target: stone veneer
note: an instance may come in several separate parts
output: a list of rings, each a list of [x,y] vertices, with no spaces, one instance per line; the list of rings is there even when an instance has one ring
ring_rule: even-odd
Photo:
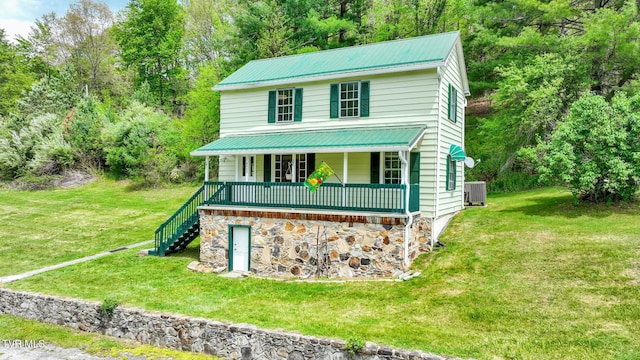
[[[398,275],[406,271],[404,263],[404,233],[406,217],[380,216],[358,216],[266,211],[259,211],[200,208],[200,234],[201,240],[200,259],[201,265],[219,270],[227,270],[229,261],[228,242],[230,225],[251,226],[250,271],[261,276],[307,278],[312,276],[336,278],[386,278]],[[415,214],[409,242],[409,260],[411,261],[421,253],[429,250],[428,243],[430,228],[430,221]]]
[[[258,329],[254,326],[245,324],[226,324],[207,319],[151,312],[117,306],[112,317],[102,313],[99,303],[39,294],[13,291],[0,288],[0,314],[6,314],[44,322],[66,326],[74,329],[134,340],[144,344],[150,344],[179,350],[212,354],[224,359],[289,360],[315,359],[320,360],[389,360],[393,359],[416,360],[446,360],[446,358],[428,353],[384,347],[368,342],[358,354],[352,355],[345,351],[345,341],[336,339],[319,338],[287,332]]]

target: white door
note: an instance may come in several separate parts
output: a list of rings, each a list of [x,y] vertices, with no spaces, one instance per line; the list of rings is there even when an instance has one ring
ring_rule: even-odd
[[[240,180],[246,182],[256,182],[256,159],[255,155],[247,155],[241,157],[241,175]]]
[[[230,271],[249,271],[250,247],[250,228],[242,226],[234,226],[232,229],[231,243],[232,249],[232,255],[231,257],[232,261],[230,265]]]

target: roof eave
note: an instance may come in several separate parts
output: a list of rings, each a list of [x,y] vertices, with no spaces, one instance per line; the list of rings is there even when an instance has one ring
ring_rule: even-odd
[[[285,84],[289,84],[329,80],[360,76],[367,76],[394,73],[433,69],[446,65],[444,60],[442,61],[398,66],[394,66],[371,69],[350,71],[344,71],[328,74],[312,75],[288,78],[274,80],[226,85],[224,84],[219,84],[213,87],[213,90],[220,91],[248,89],[276,86]]]
[[[287,148],[265,149],[254,149],[227,151],[206,150],[202,151],[195,150],[190,153],[191,156],[219,156],[242,155],[270,154],[275,155],[281,154],[304,153],[314,153],[318,154],[329,153],[341,153],[364,152],[383,152],[410,151],[416,144],[412,144],[410,145],[403,145],[364,147],[352,147],[312,148]]]

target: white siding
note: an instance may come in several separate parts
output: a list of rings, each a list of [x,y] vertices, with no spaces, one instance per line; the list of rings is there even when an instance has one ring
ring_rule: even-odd
[[[437,99],[438,89],[437,75],[434,69],[389,75],[380,75],[363,78],[347,78],[339,80],[296,84],[295,87],[303,89],[303,100],[302,121],[298,123],[268,124],[268,93],[277,87],[269,87],[245,90],[225,91],[221,93],[221,137],[231,133],[265,131],[275,131],[301,129],[323,129],[334,126],[354,126],[387,125],[394,123],[419,123],[426,124],[437,119],[437,111],[433,102]],[[354,80],[370,81],[370,116],[356,119],[329,119],[330,83]]]
[[[463,205],[463,191],[464,187],[463,180],[464,165],[463,162],[456,162],[457,173],[455,190],[446,190],[446,179],[447,157],[451,143],[464,147],[464,107],[465,101],[459,69],[457,53],[454,50],[450,55],[442,72],[440,87],[442,94],[442,100],[440,104],[440,112],[441,116],[440,129],[440,143],[438,144],[439,158],[438,166],[440,167],[439,176],[437,180],[438,196],[438,207],[437,212],[434,216],[439,217],[448,214],[454,213],[462,209]],[[457,120],[455,123],[448,119],[448,91],[449,83],[458,90],[457,103]]]

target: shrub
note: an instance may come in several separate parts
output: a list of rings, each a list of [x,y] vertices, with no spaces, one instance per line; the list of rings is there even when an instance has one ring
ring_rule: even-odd
[[[630,99],[623,94],[615,95],[610,105],[603,97],[592,94],[586,94],[573,104],[565,121],[559,124],[549,143],[540,147],[541,151],[545,152],[540,170],[542,180],[550,183],[558,180],[569,185],[576,200],[584,200],[592,202],[612,202],[632,199],[639,188],[640,174],[640,94]]]

